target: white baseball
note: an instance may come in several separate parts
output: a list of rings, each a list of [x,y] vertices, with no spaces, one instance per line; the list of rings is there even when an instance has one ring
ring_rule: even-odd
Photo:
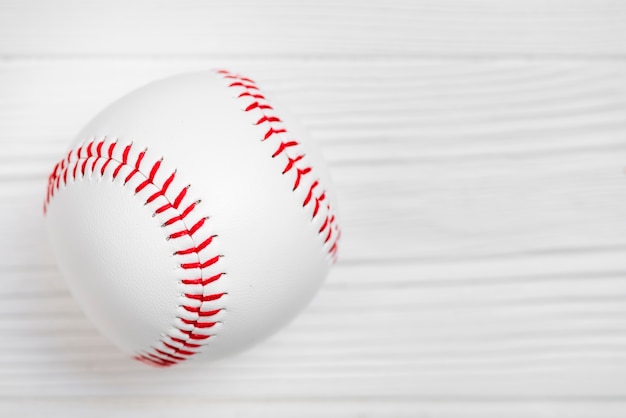
[[[224,70],[185,74],[149,84],[118,100],[90,121],[50,174],[44,210],[49,238],[60,269],[79,305],[102,333],[136,359],[154,366],[169,366],[191,358],[218,358],[243,350],[285,325],[312,299],[336,257],[340,232],[335,212],[335,203],[324,165],[298,124],[268,99],[253,80]]]

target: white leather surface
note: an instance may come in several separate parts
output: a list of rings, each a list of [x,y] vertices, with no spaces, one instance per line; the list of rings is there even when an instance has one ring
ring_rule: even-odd
[[[74,148],[94,139],[121,144],[132,143],[133,154],[146,147],[153,161],[163,157],[163,163],[175,168],[178,189],[189,183],[188,200],[201,200],[195,216],[208,216],[208,230],[218,237],[204,250],[223,256],[217,264],[225,276],[206,286],[205,293],[228,293],[218,302],[225,309],[208,342],[205,357],[213,358],[234,353],[265,337],[287,322],[308,303],[326,275],[331,261],[319,232],[321,215],[312,218],[310,209],[302,207],[303,187],[292,192],[294,177],[281,174],[284,162],[271,157],[275,143],[259,141],[266,129],[255,125],[253,115],[240,109],[242,103],[214,72],[202,72],[172,78],[149,85],[121,99],[93,119],[78,135]],[[145,196],[134,196],[131,185],[123,186],[120,180],[100,179],[97,168],[92,180],[80,178],[55,194],[48,208],[47,222],[53,247],[65,276],[79,302],[101,331],[129,353],[137,353],[153,345],[174,322],[180,302],[178,281],[187,273],[178,269],[171,256],[173,243],[159,226],[159,219],[151,216],[151,209],[144,206]],[[324,164],[314,156],[306,155],[306,163],[315,168]]]
[[[165,240],[157,219],[152,217],[147,207],[139,203],[131,188],[122,186],[122,181],[113,182],[108,179],[95,178],[75,181],[54,198],[48,212],[48,226],[58,263],[74,294],[84,310],[114,342],[129,352],[150,344],[172,323],[172,306],[177,294],[176,266],[172,257],[171,244]]]

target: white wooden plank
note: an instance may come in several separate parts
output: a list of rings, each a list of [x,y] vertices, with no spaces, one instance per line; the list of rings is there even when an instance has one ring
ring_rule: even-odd
[[[603,402],[591,402],[583,400],[555,401],[554,402],[514,400],[507,402],[459,401],[423,399],[392,401],[362,400],[330,401],[324,400],[283,402],[270,399],[253,402],[241,402],[236,400],[204,401],[200,398],[195,399],[171,397],[163,398],[114,398],[79,400],[55,399],[39,400],[27,403],[16,401],[3,402],[4,412],[26,418],[33,417],[40,417],[43,410],[50,415],[104,417],[135,417],[142,416],[159,417],[208,415],[226,418],[233,417],[293,417],[294,413],[303,418],[314,417],[349,417],[370,418],[377,417],[412,418],[418,417],[441,418],[463,417],[470,418],[498,418],[559,417],[586,418],[590,416],[608,418],[621,418],[626,404],[609,399]]]
[[[471,1],[449,0],[433,2],[425,0],[311,1],[275,1],[259,6],[257,2],[246,0],[231,2],[153,2],[142,0],[92,1],[64,0],[52,2],[13,0],[3,0],[0,4],[0,55],[7,57],[67,56],[188,55],[278,57],[340,57],[371,56],[384,58],[409,55],[446,56],[547,56],[551,58],[588,56],[606,58],[622,57],[626,48],[621,40],[626,38],[626,8],[622,3],[608,0],[565,1],[561,0],[503,1]]]

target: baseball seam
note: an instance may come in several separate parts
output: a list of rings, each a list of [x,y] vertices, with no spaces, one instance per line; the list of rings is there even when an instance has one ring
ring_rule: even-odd
[[[134,194],[141,198],[145,197],[143,204],[154,208],[153,217],[158,215],[166,221],[160,226],[164,229],[166,241],[172,240],[176,250],[172,256],[180,260],[179,266],[188,276],[179,281],[181,291],[177,314],[170,329],[151,347],[135,354],[133,358],[155,367],[166,367],[179,363],[202,351],[210,338],[214,336],[226,308],[220,300],[226,293],[212,293],[209,288],[210,284],[217,281],[226,273],[219,270],[218,264],[222,255],[210,253],[207,249],[218,236],[208,231],[208,218],[194,214],[202,201],[190,199],[188,192],[190,185],[176,188],[174,184],[178,182],[176,169],[163,173],[163,159],[148,158],[148,148],[141,149],[132,143],[121,145],[117,139],[111,143],[105,138],[100,140],[93,139],[69,151],[67,155],[55,165],[48,179],[48,188],[44,203],[44,215],[56,193],[69,182],[93,176],[104,177],[110,174],[112,182],[122,177],[124,187],[134,187]],[[175,243],[183,237],[187,237],[193,243],[192,247]],[[193,236],[202,236],[199,243]]]
[[[224,69],[214,71],[217,75],[225,80],[228,88],[234,92],[234,96],[240,103],[242,110],[252,116],[252,124],[264,128],[260,141],[271,145],[271,159],[283,159],[283,168],[281,175],[291,175],[293,179],[292,191],[302,193],[302,207],[311,212],[311,220],[318,222],[319,227],[317,232],[323,242],[325,250],[333,263],[336,262],[339,242],[341,232],[334,209],[329,201],[326,191],[315,176],[315,169],[307,163],[306,155],[299,140],[293,138],[281,119],[275,112],[274,108],[261,91],[257,84],[251,79]]]

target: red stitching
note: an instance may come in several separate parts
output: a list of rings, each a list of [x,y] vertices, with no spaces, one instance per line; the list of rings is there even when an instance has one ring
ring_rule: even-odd
[[[200,317],[211,316],[215,315],[223,310],[221,309],[210,311],[201,311],[201,307],[192,307],[186,305],[182,307],[187,311],[193,313],[197,313]],[[220,298],[218,297],[217,296],[216,300]]]
[[[243,78],[237,77],[240,81],[234,82],[229,85],[229,87],[243,87],[247,89],[248,90],[259,90],[257,86],[251,81],[253,80],[244,80]]]
[[[282,174],[284,174],[290,171],[298,161],[302,160],[304,157],[303,155],[299,155],[294,158],[288,157],[288,162],[283,171],[282,170]]]
[[[228,89],[237,89],[236,97],[245,101],[246,105],[242,106],[245,112],[257,112],[255,125],[269,125],[264,134],[260,139],[263,143],[275,137],[279,138],[279,145],[271,156],[275,158],[281,156],[287,159],[282,174],[284,175],[291,172],[295,174],[293,188],[295,192],[313,173],[313,169],[305,164],[304,154],[299,152],[300,144],[296,139],[282,140],[281,138],[289,134],[281,119],[274,114],[274,110],[253,80],[231,72],[227,70],[222,69],[215,72],[227,81]],[[326,198],[326,191],[320,188],[319,180],[311,178],[307,193],[301,206],[306,207],[313,204],[312,219],[316,218],[324,213],[324,221],[318,233],[322,236],[328,252],[334,263],[337,254],[339,238],[341,234],[330,205],[321,205]]]
[[[180,349],[172,345],[167,343],[168,342],[163,342],[164,345],[169,348],[173,350],[177,350],[177,351],[179,354],[189,356],[194,354],[196,353],[192,351],[188,351]]]
[[[180,338],[171,337],[170,339],[174,342],[176,343],[183,344],[183,346],[190,348],[198,348],[202,346],[194,343],[190,343],[188,340],[178,339]]]
[[[259,119],[256,123],[256,125],[260,125],[261,123],[265,123],[270,122],[268,123],[275,122],[282,122],[278,117],[274,116],[267,116],[265,115]],[[265,99],[262,96],[258,98],[260,98]],[[242,97],[242,95],[241,95],[238,97]]]
[[[219,279],[225,273],[218,273],[218,274],[205,279],[201,278],[191,279],[183,279],[182,282],[184,284],[200,284],[203,286],[205,286],[210,283]]]
[[[313,182],[309,189],[309,191],[303,203],[303,206],[307,206],[313,196],[313,192],[315,188],[319,185],[319,180],[318,182],[317,180]]]
[[[296,141],[290,141],[286,142],[281,142],[278,149],[272,154],[272,158],[274,158],[278,156],[284,151],[288,148],[291,147],[299,145],[300,144]]]
[[[330,223],[329,220],[331,219],[327,216],[326,216],[323,224],[320,228],[318,232],[321,234],[322,233],[323,233]]]
[[[300,168],[297,169],[297,175],[293,188],[294,192],[298,187],[299,186],[303,176],[311,172],[312,168],[310,167],[306,167],[302,169]]]
[[[185,263],[181,264],[181,268],[186,269],[194,269],[198,268],[202,269],[210,266],[214,264],[218,261],[220,256],[216,256],[212,258],[203,262],[201,262]]]
[[[159,354],[162,356],[164,356],[169,358],[175,361],[180,361],[185,360],[185,358],[168,353],[156,348],[154,350]]]
[[[126,165],[128,162],[128,156],[131,150],[133,144],[131,143],[125,147],[122,157],[122,162]]]
[[[104,140],[103,140],[98,144],[96,152],[99,157],[102,156],[101,149],[102,151],[102,147],[104,143]]]
[[[192,294],[187,294],[185,295],[186,297],[204,302],[209,301],[213,301],[221,298],[224,294],[225,293],[220,293],[216,294],[204,295],[198,294],[200,295]]]
[[[260,102],[256,101],[254,102],[244,109],[247,112],[255,109],[268,110],[273,110],[273,108],[268,104],[261,104]],[[234,85],[229,86],[233,88]]]
[[[78,164],[75,164],[74,166],[73,173],[72,175],[75,180],[77,175]],[[57,181],[56,188],[58,189],[59,186],[58,183]]]
[[[206,311],[199,311],[198,314],[201,317],[208,317],[213,316],[222,311],[222,309],[216,309],[218,310]]]
[[[199,245],[195,247],[189,248],[184,250],[180,250],[175,253],[177,255],[183,255],[200,252],[201,251],[207,246],[211,243],[215,235],[213,235],[208,238]]]
[[[175,199],[172,205],[173,205],[173,207],[177,209],[184,198],[187,192],[187,190],[189,186],[187,186],[180,191],[178,195]]]
[[[89,161],[88,159],[84,159],[84,160],[81,166],[81,173],[84,177],[85,174],[87,162]]]
[[[154,182],[154,179],[159,168],[160,168],[161,162],[163,160],[158,160],[153,166],[147,179],[142,183],[135,189],[135,193],[139,193],[142,190],[148,185]]]
[[[195,232],[197,232],[203,225],[206,219],[207,218],[202,218],[195,224],[190,228],[188,229],[186,228],[182,230],[176,232],[169,235],[168,239],[174,239],[179,238],[183,236],[193,236]]]
[[[241,93],[238,97],[238,98],[247,97],[252,97],[258,99],[264,99],[266,98],[262,95],[257,93],[257,94],[246,91],[246,92]]]
[[[187,324],[194,325],[195,327],[202,328],[210,328],[216,325],[218,323],[216,322],[199,322],[188,320],[183,319],[182,321]]]
[[[317,214],[321,206],[321,202],[325,199],[326,196],[324,191],[320,196],[315,198],[315,205],[313,213],[313,217],[315,217]]]
[[[285,133],[287,132],[286,129],[275,129],[274,127],[270,127],[266,133],[263,139],[263,140],[267,140],[269,138],[274,135]]]
[[[215,265],[222,255],[212,256],[200,255],[209,246],[217,235],[212,235],[192,247],[175,251],[174,256],[187,256],[196,253],[198,261],[181,263],[183,269],[197,272],[198,276],[184,279],[179,282],[186,286],[200,286],[197,292],[188,291],[183,295],[191,302],[179,306],[196,317],[192,319],[179,317],[175,319],[191,329],[182,329],[174,324],[173,328],[178,335],[186,335],[185,339],[171,335],[166,335],[158,342],[147,350],[134,356],[136,360],[158,367],[170,366],[198,353],[205,343],[213,334],[207,334],[203,331],[213,328],[219,321],[205,319],[214,317],[225,308],[207,310],[205,303],[219,300],[226,293],[217,293],[211,294],[206,290],[206,286],[220,279],[225,273],[214,274],[209,277],[203,277],[203,269]],[[133,143],[126,145],[120,158],[114,158],[117,141],[111,143],[106,150],[106,155],[102,153],[106,138],[98,142],[94,139],[70,152],[55,165],[49,177],[44,206],[44,214],[55,193],[60,187],[60,181],[67,185],[67,174],[72,168],[72,175],[75,181],[79,173],[83,176],[87,175],[86,164],[93,159],[92,174],[98,161],[105,160],[98,174],[104,176],[110,163],[118,164],[111,175],[114,180],[125,166],[133,168],[123,181],[125,185],[139,174],[146,178],[135,188],[135,193],[139,193],[149,185],[155,186],[158,190],[146,199],[145,204],[155,203],[159,197],[167,198],[166,193],[173,183],[177,171],[172,172],[160,187],[154,180],[162,165],[162,158],[149,166],[147,177],[141,170],[148,149],[141,150],[133,160],[128,162],[133,148]],[[178,211],[186,197],[190,186],[186,186],[180,190],[173,201],[161,205],[154,213],[161,213],[169,209],[177,210],[177,214],[168,219],[162,226],[167,227],[182,222],[198,207],[199,201],[186,204],[184,210]],[[166,239],[173,239],[184,236],[192,236],[204,227],[208,218],[204,217],[197,221],[189,229],[181,223],[181,228],[168,235]]]
[[[113,153],[115,148],[117,144],[117,140],[116,142],[111,143],[108,149],[108,157],[102,167],[100,173],[103,177],[105,172],[106,168],[111,161],[113,161]]]
[[[203,340],[207,339],[211,337],[211,335],[197,334],[195,334],[190,331],[181,331],[185,334],[187,334],[189,339],[194,340]]]
[[[197,203],[195,202],[190,205],[181,213],[171,218],[164,223],[163,226],[168,226],[178,221],[185,219],[185,218],[195,207]]]

